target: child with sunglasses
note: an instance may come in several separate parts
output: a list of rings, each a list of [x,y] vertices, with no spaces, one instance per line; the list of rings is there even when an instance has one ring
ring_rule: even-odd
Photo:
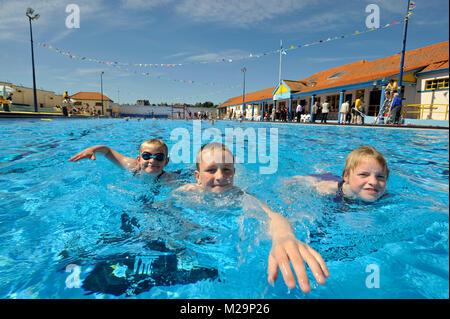
[[[136,159],[125,156],[105,145],[98,145],[90,147],[71,157],[69,161],[75,162],[89,157],[92,160],[96,160],[95,153],[101,153],[109,160],[120,167],[138,174],[146,173],[156,177],[158,179],[162,178],[167,179],[173,177],[173,173],[169,173],[164,171],[165,166],[169,163],[168,148],[166,144],[160,139],[150,139],[140,144],[139,154]]]
[[[291,289],[295,288],[296,282],[294,275],[291,269],[291,263],[298,280],[301,289],[305,294],[311,290],[304,263],[306,261],[312,272],[318,284],[325,284],[325,277],[329,277],[329,273],[327,267],[320,254],[304,243],[297,240],[288,221],[281,215],[273,211],[265,204],[253,196],[240,190],[239,188],[233,185],[233,181],[235,172],[234,161],[234,155],[224,144],[212,142],[202,146],[197,155],[197,169],[194,174],[197,180],[197,184],[187,184],[175,190],[173,194],[176,196],[181,192],[189,193],[193,191],[199,193],[217,193],[226,194],[226,192],[235,192],[239,194],[244,194],[257,203],[267,215],[269,219],[269,232],[272,239],[272,248],[269,255],[268,264],[268,280],[271,284],[278,278],[278,269],[280,269],[284,280],[287,286]]]

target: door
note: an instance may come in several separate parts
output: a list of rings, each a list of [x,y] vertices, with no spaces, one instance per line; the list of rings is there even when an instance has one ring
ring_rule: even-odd
[[[366,115],[372,116],[376,116],[378,111],[381,97],[381,90],[373,90],[375,91],[371,91],[370,94],[368,108],[366,108]]]

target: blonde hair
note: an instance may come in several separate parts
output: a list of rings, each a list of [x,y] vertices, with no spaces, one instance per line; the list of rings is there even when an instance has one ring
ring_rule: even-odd
[[[380,166],[382,166],[386,173],[386,180],[389,175],[389,171],[386,160],[383,155],[379,152],[372,146],[360,146],[351,152],[346,158],[345,167],[343,171],[343,176],[347,175],[348,176],[363,160],[368,158],[372,158],[378,162]]]
[[[221,143],[215,142],[209,142],[211,143],[204,144],[200,149],[197,154],[196,159],[196,166],[198,171],[200,171],[200,164],[202,161],[202,155],[204,151],[208,151],[210,150],[214,151],[217,150],[221,150],[226,152],[231,155],[232,162],[230,163],[234,163],[234,156],[232,152],[228,147]],[[228,156],[224,156],[222,159],[227,163],[227,161],[229,158]]]
[[[164,141],[160,139],[149,139],[141,144],[139,149],[139,153],[141,153],[144,146],[155,146],[162,147],[166,156],[168,156],[168,148]]]

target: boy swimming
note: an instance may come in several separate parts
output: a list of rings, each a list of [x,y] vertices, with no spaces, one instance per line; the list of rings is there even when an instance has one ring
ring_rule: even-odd
[[[98,145],[90,147],[71,157],[69,161],[75,162],[89,157],[92,160],[96,160],[95,153],[102,153],[105,157],[116,165],[124,169],[131,171],[136,174],[149,174],[149,176],[153,176],[159,180],[162,179],[167,180],[173,178],[174,174],[170,173],[164,171],[165,166],[169,163],[168,148],[166,144],[160,139],[149,139],[141,144],[139,150],[139,155],[137,155],[136,159],[125,156],[105,145]]]
[[[310,286],[304,263],[305,260],[312,271],[316,280],[320,284],[325,284],[325,277],[329,277],[329,273],[326,265],[319,253],[307,245],[297,240],[287,220],[282,216],[272,211],[269,207],[253,196],[247,193],[266,213],[269,218],[269,233],[272,239],[272,248],[269,255],[268,274],[268,279],[269,283],[275,282],[278,276],[278,269],[280,269],[285,282],[288,287],[292,289],[296,287],[296,281],[289,262],[291,262],[298,280],[301,290],[306,293],[310,291]],[[244,194],[239,188],[233,185],[233,181],[235,172],[234,163],[234,157],[231,151],[224,145],[220,143],[208,143],[199,150],[196,161],[197,169],[195,172],[197,183],[184,185],[173,192],[223,193],[236,191]]]
[[[371,202],[378,200],[385,193],[387,180],[389,175],[389,171],[386,160],[382,154],[373,147],[369,146],[360,146],[349,154],[346,159],[345,166],[343,171],[342,180],[338,181],[333,178],[322,178],[316,175],[306,176],[294,176],[293,178],[300,181],[306,181],[313,185],[319,193],[326,195],[331,194],[336,194],[340,197],[352,199],[360,199],[364,201]]]

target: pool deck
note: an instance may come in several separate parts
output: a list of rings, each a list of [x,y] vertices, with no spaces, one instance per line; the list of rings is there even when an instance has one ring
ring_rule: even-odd
[[[324,126],[329,126],[352,127],[369,127],[382,128],[380,127],[387,128],[395,128],[402,129],[400,128],[427,129],[434,129],[449,130],[449,126],[435,125],[427,125],[397,124],[375,124],[371,123],[359,124],[340,124],[335,121],[327,121],[327,123],[323,123],[318,122],[314,123],[310,122],[297,122],[291,121],[293,122],[275,121],[276,122],[270,121],[266,121],[262,123],[282,124],[297,125],[301,125]],[[250,121],[247,120],[243,122],[253,123],[255,121]],[[223,121],[229,121],[228,119]],[[222,121],[224,120],[219,120]]]
[[[266,123],[273,123],[295,125],[339,126],[344,127],[346,126],[351,127],[374,127],[397,128],[431,129],[449,130],[448,120],[445,125],[428,125],[408,124],[410,123],[400,125],[396,124],[375,124],[371,123],[359,124],[340,124],[335,121],[327,121],[327,123],[322,124],[319,122],[314,123],[308,122],[289,122],[277,121],[273,122],[263,122]],[[10,112],[0,111],[0,119],[5,118],[16,118],[14,119],[23,118],[38,118],[42,119],[43,118],[47,119],[50,118],[71,119],[76,118],[78,119],[95,118],[91,116],[75,115],[66,117],[59,113],[21,112]],[[247,120],[243,122],[254,123],[258,121],[251,121]],[[231,120],[218,120],[226,122]],[[422,121],[425,122],[426,120]]]
[[[340,124],[336,122],[328,122],[324,124],[318,123],[304,123],[290,122],[292,123],[286,122],[277,122],[275,123],[293,124],[306,125],[329,126],[352,127],[375,127],[380,128],[378,127],[391,128],[403,128],[426,129],[439,129],[448,130],[450,126],[440,126],[426,125],[396,124],[375,124],[371,123],[363,124]]]
[[[5,118],[28,118],[26,119],[33,118],[90,118],[93,116],[74,115],[67,117],[60,113],[32,112],[18,112],[20,111],[13,112],[15,111],[8,112],[4,111],[0,111],[0,119]]]

